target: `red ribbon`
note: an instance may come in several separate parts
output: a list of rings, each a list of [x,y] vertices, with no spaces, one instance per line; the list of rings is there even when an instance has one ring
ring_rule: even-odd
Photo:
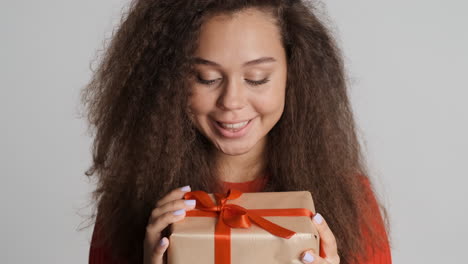
[[[197,200],[195,208],[200,210],[191,210],[186,212],[186,216],[193,217],[219,217],[215,229],[215,264],[231,264],[231,228],[249,228],[252,222],[272,234],[281,237],[288,239],[294,235],[294,231],[284,228],[262,217],[265,216],[307,216],[311,217],[314,215],[310,210],[303,208],[273,209],[247,209],[238,205],[232,204],[226,204],[227,200],[233,200],[238,198],[244,193],[235,189],[230,189],[226,194],[216,193],[214,194],[217,201],[216,205],[205,191],[197,191],[189,192],[184,195],[184,199],[193,199]]]

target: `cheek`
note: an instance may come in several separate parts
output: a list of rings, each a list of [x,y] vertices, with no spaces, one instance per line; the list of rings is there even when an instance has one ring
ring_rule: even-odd
[[[265,116],[274,116],[281,115],[284,109],[284,105],[285,97],[284,90],[282,90],[272,93],[266,94],[257,100],[256,105],[257,112]]]
[[[189,108],[192,113],[192,114],[196,115],[205,114],[209,112],[212,108],[212,101],[210,97],[205,94],[206,95],[198,94],[200,93],[195,93],[190,96],[189,101]]]

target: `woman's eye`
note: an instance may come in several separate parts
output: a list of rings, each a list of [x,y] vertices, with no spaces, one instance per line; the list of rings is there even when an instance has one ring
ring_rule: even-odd
[[[218,79],[210,80],[205,80],[201,78],[198,75],[197,78],[198,82],[206,85],[210,85],[214,84],[217,80]]]
[[[268,82],[269,80],[270,82],[270,80],[266,78],[261,80],[256,81],[252,80],[246,80],[248,83],[255,86],[264,84]]]
[[[264,84],[271,80],[267,79],[269,78],[264,78],[266,79],[258,80],[250,80],[246,79],[246,82],[250,84],[251,85],[256,86]],[[197,79],[199,83],[206,85],[213,85],[218,79],[211,80],[207,80],[203,79],[199,76],[197,76]]]

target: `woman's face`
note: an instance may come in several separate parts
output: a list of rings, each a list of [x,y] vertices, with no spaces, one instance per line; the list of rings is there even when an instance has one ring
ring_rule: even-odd
[[[194,123],[199,131],[209,139],[217,149],[228,155],[237,155],[244,154],[256,148],[262,148],[265,144],[267,134],[281,117],[284,107],[287,72],[286,57],[281,41],[279,30],[269,15],[256,9],[249,9],[230,17],[222,15],[213,17],[202,25],[198,48],[195,54],[195,67],[197,75],[191,77],[191,95],[189,99],[189,108]]]

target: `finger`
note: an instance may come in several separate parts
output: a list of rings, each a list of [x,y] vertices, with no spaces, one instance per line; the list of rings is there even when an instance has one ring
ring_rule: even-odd
[[[153,244],[160,239],[161,235],[161,231],[167,227],[168,225],[181,220],[184,219],[184,218],[186,214],[184,209],[168,212],[164,214],[159,217],[153,222],[147,225],[146,230],[146,237],[151,244]]]
[[[163,260],[164,254],[165,253],[167,249],[169,244],[169,240],[165,237],[163,237],[157,244],[154,250],[154,256],[153,254],[152,264],[163,264]]]
[[[182,199],[185,193],[191,191],[191,189],[189,185],[179,188],[173,190],[157,202],[155,207],[160,207],[165,204],[171,201],[178,199]]]
[[[306,263],[323,264],[332,264],[326,260],[322,258],[316,254],[315,254],[313,250],[305,250],[301,255],[301,259],[302,263]],[[336,264],[338,264],[337,262]]]
[[[165,204],[160,207],[155,208],[152,212],[150,218],[149,223],[151,223],[160,216],[170,211],[174,211],[182,209],[189,210],[194,209],[196,205],[196,200],[192,200],[176,199]]]
[[[337,249],[337,245],[335,237],[332,232],[327,223],[323,217],[323,216],[318,213],[317,212],[313,218],[314,222],[314,223],[318,231],[320,238],[320,251],[319,253],[321,257],[330,259],[331,258],[336,258],[337,255],[338,257]]]

